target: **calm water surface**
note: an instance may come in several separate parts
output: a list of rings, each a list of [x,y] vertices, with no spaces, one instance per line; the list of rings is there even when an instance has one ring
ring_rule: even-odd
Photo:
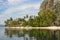
[[[0,40],[37,40],[34,36],[30,36],[28,32],[29,31],[23,30],[11,29],[5,29],[4,27],[0,27]]]
[[[57,33],[60,33],[59,31],[55,32],[58,34],[56,36],[54,30],[52,33],[51,30],[36,30],[38,29],[34,30],[33,29],[31,30],[27,30],[23,29],[25,30],[15,29],[7,29],[3,27],[0,27],[0,40],[60,40],[58,35],[60,35]]]

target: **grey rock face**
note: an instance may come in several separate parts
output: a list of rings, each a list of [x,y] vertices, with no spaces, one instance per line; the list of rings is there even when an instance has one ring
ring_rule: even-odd
[[[56,25],[60,25],[59,21],[60,19],[60,0],[44,0],[41,5],[40,8],[40,10],[50,9],[55,10],[56,20],[57,21],[52,22],[52,25]],[[56,24],[54,24],[54,23],[55,23]]]

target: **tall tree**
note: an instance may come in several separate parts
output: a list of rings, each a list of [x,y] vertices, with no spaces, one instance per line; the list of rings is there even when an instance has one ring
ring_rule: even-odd
[[[56,19],[55,12],[54,10],[47,9],[45,10],[41,10],[38,14],[40,18],[40,23],[39,21],[40,26],[51,26],[52,24],[55,20]]]

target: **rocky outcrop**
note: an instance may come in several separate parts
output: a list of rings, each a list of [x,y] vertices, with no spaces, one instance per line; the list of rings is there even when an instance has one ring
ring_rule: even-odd
[[[60,0],[44,0],[41,5],[40,8],[40,10],[50,9],[55,10],[56,19],[53,23],[52,21],[51,27],[53,25],[59,26],[60,24],[59,22],[60,18]]]
[[[41,10],[48,9],[46,8],[52,9],[52,8],[54,4],[54,0],[44,0],[41,5],[40,8]]]

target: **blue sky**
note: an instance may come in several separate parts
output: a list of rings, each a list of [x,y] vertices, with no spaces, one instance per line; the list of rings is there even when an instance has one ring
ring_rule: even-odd
[[[5,20],[10,18],[11,17],[15,19],[18,18],[20,18],[26,15],[37,15],[40,7],[40,5],[42,1],[43,0],[0,0],[0,24],[4,24],[4,22]]]

